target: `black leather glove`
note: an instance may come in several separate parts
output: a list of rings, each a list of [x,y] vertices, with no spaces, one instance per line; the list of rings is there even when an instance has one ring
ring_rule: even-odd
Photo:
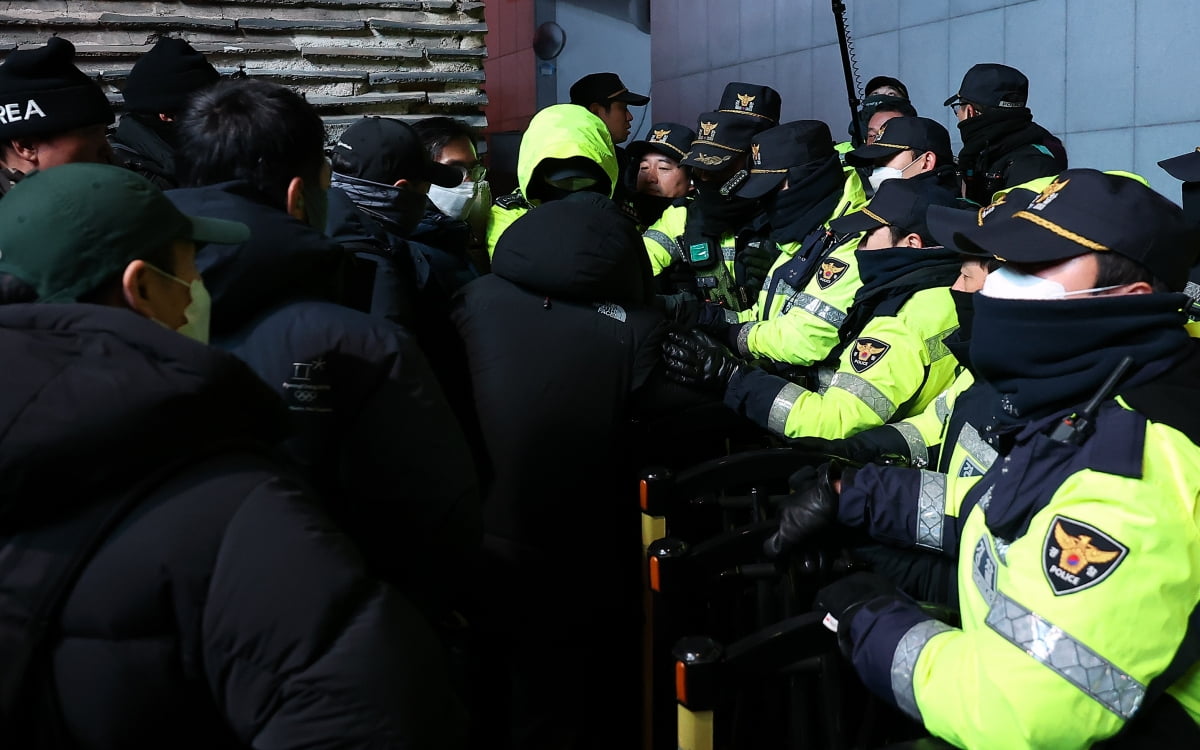
[[[841,652],[850,658],[850,621],[858,610],[872,601],[883,598],[908,600],[908,597],[889,579],[867,569],[848,576],[832,583],[818,591],[814,611],[827,613],[836,622],[825,622],[828,629],[836,631]]]
[[[902,434],[891,426],[883,426],[864,431],[848,438],[831,439],[815,438],[798,438],[787,441],[789,446],[797,450],[823,454],[847,459],[849,463],[861,465],[873,462],[907,466],[910,462],[910,450]]]
[[[745,273],[744,287],[756,296],[762,288],[766,278],[780,254],[780,250],[776,243],[766,240],[749,243],[741,252],[740,257]]]
[[[690,328],[695,326],[705,305],[704,301],[690,292],[683,291],[670,294],[661,294],[655,296],[655,304],[664,314],[668,321],[685,328]]]
[[[813,538],[836,523],[839,496],[833,487],[833,481],[840,476],[841,465],[836,462],[828,462],[815,469],[809,465],[796,472],[788,479],[792,494],[781,501],[779,509],[779,530],[770,536],[763,544],[764,554],[771,559],[778,559],[793,552],[805,542]]]
[[[663,346],[663,352],[667,377],[682,384],[712,391],[719,394],[723,394],[730,380],[738,370],[742,363],[730,353],[728,349],[707,333],[694,329],[683,333],[671,332]]]

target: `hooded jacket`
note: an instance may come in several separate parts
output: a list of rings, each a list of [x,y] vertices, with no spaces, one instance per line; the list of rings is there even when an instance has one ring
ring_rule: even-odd
[[[87,305],[8,305],[0,308],[0,355],[5,361],[0,392],[0,664],[13,665],[30,610],[55,578],[50,571],[72,556],[101,514],[145,480],[168,466],[171,472],[143,495],[87,562],[49,631],[46,656],[32,663],[28,696],[49,690],[54,700],[34,700],[27,714],[43,733],[59,727],[59,745],[83,748],[230,748],[458,746],[452,730],[463,714],[449,686],[436,638],[412,604],[368,575],[362,559],[304,486],[253,444],[267,445],[283,435],[287,416],[277,397],[236,358],[200,345],[128,311]]]
[[[238,246],[205,245],[196,259],[213,300],[212,342],[240,357],[285,400],[297,435],[287,443],[289,452],[311,482],[331,501],[331,510],[390,581],[419,586],[424,598],[439,600],[452,594],[462,575],[454,563],[466,564],[479,544],[478,486],[466,440],[424,356],[406,331],[391,322],[336,304],[336,282],[345,251],[305,224],[252,198],[247,183],[233,182],[172,192],[167,195],[187,214],[240,220],[251,228],[251,239]],[[427,564],[435,555],[443,562],[437,566]]]
[[[517,164],[518,192],[497,199],[493,208],[487,239],[489,255],[494,255],[497,240],[514,221],[541,201],[527,199],[536,168],[544,159],[565,159],[573,157],[584,157],[600,165],[609,178],[610,186],[607,195],[611,197],[619,178],[619,169],[611,136],[603,121],[582,106],[571,104],[560,104],[545,108],[534,116],[523,136]]]
[[[122,117],[110,140],[115,162],[143,176],[164,190],[177,187],[175,155],[175,147],[163,135],[172,124],[163,124],[159,130],[145,123],[139,115],[130,113]]]

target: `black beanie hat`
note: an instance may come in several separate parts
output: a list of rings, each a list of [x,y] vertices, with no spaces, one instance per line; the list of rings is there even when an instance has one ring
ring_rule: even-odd
[[[148,114],[175,114],[184,110],[191,95],[219,80],[220,75],[204,56],[181,38],[162,38],[135,63],[122,90],[126,111]]]
[[[114,122],[114,114],[101,87],[73,64],[75,48],[68,40],[52,36],[43,48],[12,51],[0,65],[0,139],[9,139],[32,135],[54,134],[93,124],[108,124]]]

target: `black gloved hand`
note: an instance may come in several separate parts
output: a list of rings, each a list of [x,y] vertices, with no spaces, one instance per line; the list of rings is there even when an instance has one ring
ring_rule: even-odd
[[[694,329],[683,333],[671,332],[663,346],[663,352],[667,377],[679,383],[723,394],[730,380],[738,370],[742,363],[730,353],[728,349],[707,333]]]
[[[794,551],[806,541],[813,538],[836,523],[838,504],[838,493],[834,490],[833,481],[840,476],[841,465],[836,462],[828,462],[815,469],[809,465],[796,472],[788,479],[792,494],[780,501],[779,516],[779,530],[762,543],[764,554],[770,559],[777,559]]]
[[[743,286],[755,295],[762,289],[764,282],[780,253],[780,249],[776,243],[766,240],[749,243],[742,251],[740,257],[746,276]]]
[[[886,425],[861,432],[848,438],[831,439],[815,438],[797,438],[788,441],[789,447],[797,450],[822,454],[846,459],[847,463],[857,465],[872,463],[883,463],[906,466],[911,463],[909,447],[901,432],[890,425]]]
[[[852,642],[850,638],[849,625],[855,613],[863,606],[882,597],[901,599],[908,599],[890,579],[870,571],[860,571],[826,586],[817,592],[814,611],[823,612],[834,620],[826,620],[826,626],[837,632],[840,649],[847,658],[851,658]]]
[[[694,327],[697,323],[705,303],[696,295],[686,291],[682,291],[671,294],[660,294],[655,296],[655,304],[664,314],[668,321],[684,328]]]

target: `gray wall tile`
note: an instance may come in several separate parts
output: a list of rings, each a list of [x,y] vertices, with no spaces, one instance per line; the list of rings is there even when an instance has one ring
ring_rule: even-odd
[[[1135,81],[1136,125],[1162,124],[1190,120],[1200,120],[1200,96],[1180,96],[1183,88],[1193,89],[1196,78],[1196,30],[1200,25],[1200,3],[1171,0],[1140,0],[1137,4],[1136,32],[1137,60]]]
[[[707,3],[702,1],[691,1],[680,5],[679,23],[675,30],[676,34],[675,46],[678,52],[678,69],[681,75],[709,70],[708,48],[710,35],[708,24]]]
[[[956,17],[1002,7],[1008,4],[1005,0],[950,0],[950,16]]]
[[[1065,89],[1065,130],[1069,132],[1127,127],[1134,123],[1135,102],[1134,91],[1135,61],[1135,6],[1127,0],[1067,0],[1067,37],[1065,78],[1071,82]],[[1095,54],[1101,44],[1104,54]]]
[[[781,115],[782,121],[789,121],[799,119],[808,119],[811,109],[812,69],[812,51],[808,49],[780,56],[777,60],[775,81],[771,85],[779,91],[782,100]]]
[[[943,20],[901,30],[899,37],[901,53],[898,76],[907,86],[911,100],[920,115],[943,122],[949,128],[954,119],[952,111],[941,103],[956,88],[961,78],[961,73],[951,82],[948,75],[949,47],[949,21]],[[918,50],[920,54],[904,54],[908,50]]]
[[[847,3],[851,11],[850,16],[850,31],[854,37],[859,38],[897,29],[899,24],[899,3],[888,0],[881,2],[866,2],[851,0]]]
[[[795,0],[774,0],[775,8],[773,22],[776,53],[782,54],[811,47],[813,38],[812,21],[813,15],[810,3],[806,0],[799,2]]]
[[[899,21],[902,26],[920,25],[935,21],[946,20],[949,16],[950,0],[899,0]]]
[[[739,27],[743,20],[741,16],[742,4],[729,2],[725,0],[694,0],[695,6],[707,2],[708,7],[707,16],[708,38],[710,42],[708,49],[709,64],[713,67],[721,67],[736,63],[741,60]]]
[[[655,79],[669,79],[679,75],[680,71],[678,43],[661,43],[663,35],[674,41],[677,36],[680,25],[678,0],[660,0],[651,5],[652,40],[658,43],[651,44],[651,62],[652,74]]]
[[[1068,133],[1063,140],[1068,152],[1069,160],[1072,167],[1088,167],[1106,170],[1118,170],[1135,171],[1134,146],[1134,131],[1131,127],[1103,131]]]
[[[903,79],[899,76],[900,62],[899,32],[894,31],[889,33],[878,34],[858,39],[855,44],[860,78],[856,85],[864,88],[871,78],[880,75],[887,75]],[[858,94],[866,94],[861,89]]]
[[[835,44],[838,39],[837,28],[830,2],[824,2],[816,0],[811,3],[812,46],[817,47],[829,44]],[[848,12],[847,16],[849,26],[853,34],[852,17]],[[847,0],[847,8],[853,4],[857,0]]]
[[[1066,15],[1063,0],[1037,0],[1007,8],[1005,15],[1006,40],[1004,62],[1024,73],[1030,81],[1029,106],[1037,123],[1054,133],[1061,133],[1064,129],[1065,117]]]
[[[740,3],[726,3],[737,8],[737,17],[735,25],[740,37],[740,60],[750,60],[773,56],[779,52],[776,43],[775,24],[776,8],[774,0],[747,0]],[[722,33],[728,34],[735,30],[732,28]]]

